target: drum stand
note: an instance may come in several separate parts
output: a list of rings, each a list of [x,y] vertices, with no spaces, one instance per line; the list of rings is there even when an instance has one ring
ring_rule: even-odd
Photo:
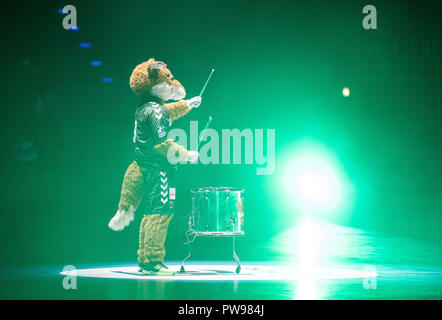
[[[184,264],[191,256],[191,248],[192,244],[195,239],[197,235],[195,233],[192,240],[187,242],[188,248],[188,254],[184,259],[182,262],[180,270],[180,273],[184,273],[185,271]],[[239,274],[241,270],[240,261],[240,260],[235,251],[235,236],[232,236],[232,240],[233,258],[234,258],[237,265],[236,269],[236,273]]]
[[[236,273],[239,274],[241,270],[240,262],[239,258],[236,254],[235,249],[235,236],[233,236],[232,239],[233,239],[232,243],[233,253],[233,257],[235,260],[237,264]]]

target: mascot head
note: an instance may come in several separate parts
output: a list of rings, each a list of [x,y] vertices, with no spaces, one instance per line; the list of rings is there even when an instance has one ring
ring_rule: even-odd
[[[165,63],[160,61],[156,61],[152,58],[147,61],[140,64],[135,68],[130,78],[130,87],[136,95],[142,97],[153,96],[162,100],[179,100],[184,98],[186,94],[185,90],[181,83],[175,79]]]

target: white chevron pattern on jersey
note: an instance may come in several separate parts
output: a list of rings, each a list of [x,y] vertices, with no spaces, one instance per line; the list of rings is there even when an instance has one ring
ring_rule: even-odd
[[[167,172],[161,172],[160,170],[160,175],[161,185],[160,185],[163,191],[161,191],[161,196],[162,196],[161,201],[164,205],[165,204],[169,201],[168,195],[168,191],[166,190],[168,186]]]
[[[155,113],[154,114],[155,118],[159,119],[158,120],[162,118],[161,108],[158,106],[153,106],[153,109]]]

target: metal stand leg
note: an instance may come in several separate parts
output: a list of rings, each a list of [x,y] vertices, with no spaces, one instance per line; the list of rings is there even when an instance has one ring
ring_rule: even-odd
[[[182,262],[182,264],[180,270],[181,273],[184,273],[185,271],[184,265],[185,261],[189,259],[191,255],[191,244],[189,244],[188,247],[188,254]]]
[[[240,261],[237,255],[236,256],[235,247],[235,236],[231,237],[233,238],[233,256],[237,264],[236,273],[239,274],[241,270]]]

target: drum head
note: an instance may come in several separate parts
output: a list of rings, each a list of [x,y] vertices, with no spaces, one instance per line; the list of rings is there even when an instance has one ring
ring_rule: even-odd
[[[192,189],[192,205],[191,228],[194,233],[201,236],[225,236],[240,235],[244,234],[244,213],[243,209],[244,203],[244,198],[243,189],[230,187],[205,187]]]

